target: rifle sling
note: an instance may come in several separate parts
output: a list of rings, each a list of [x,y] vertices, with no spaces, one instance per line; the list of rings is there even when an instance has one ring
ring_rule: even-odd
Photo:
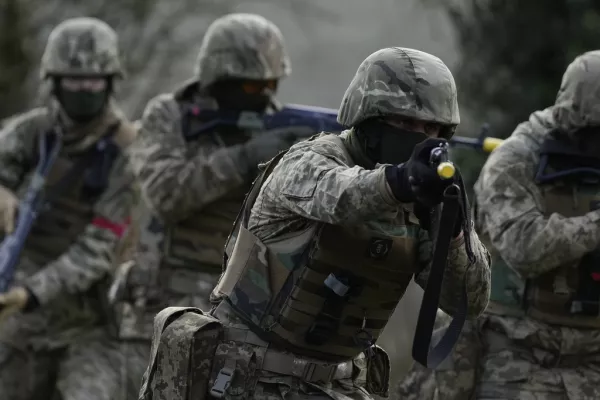
[[[465,281],[461,288],[460,298],[458,308],[451,322],[440,341],[430,350],[431,340],[438,308],[442,283],[447,262],[448,248],[452,239],[456,219],[461,206],[459,189],[459,196],[445,196],[442,207],[441,215],[439,219],[438,231],[435,237],[434,249],[431,270],[424,293],[413,342],[412,354],[414,359],[427,368],[435,369],[452,351],[459,337],[466,319],[468,305]]]

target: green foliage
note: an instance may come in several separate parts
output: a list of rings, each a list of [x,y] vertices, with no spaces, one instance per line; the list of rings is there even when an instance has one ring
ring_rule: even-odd
[[[19,0],[1,0],[0,5],[0,99],[0,119],[17,112],[27,103],[27,97],[18,84],[22,84],[26,80],[31,68],[31,56],[26,48],[27,43],[21,38],[26,36],[27,26],[23,23],[25,12],[24,8]]]
[[[128,95],[139,99],[133,108],[134,114],[139,114],[145,103],[154,93],[148,93],[153,86],[141,83],[146,79],[155,82],[162,76],[168,75],[173,65],[172,60],[180,58],[196,45],[205,28],[206,23],[200,24],[200,29],[188,37],[181,35],[179,26],[195,17],[209,19],[231,11],[234,0],[175,0],[171,1],[148,0],[93,1],[85,0],[0,0],[0,119],[11,116],[35,105],[39,86],[38,67],[48,35],[56,25],[67,18],[89,16],[104,20],[118,32],[122,55],[129,79],[121,86]]]
[[[492,136],[505,138],[511,134],[518,124],[528,119],[529,113],[553,105],[564,72],[568,64],[580,53],[598,48],[598,34],[600,27],[600,1],[593,0],[426,0],[426,4],[444,8],[454,26],[461,55],[461,61],[455,73],[462,109],[468,109],[476,123],[489,122]],[[486,157],[471,150],[460,149],[453,154],[462,171],[468,185],[473,184]],[[475,136],[478,132],[468,133]]]
[[[593,0],[522,0],[516,1],[494,0],[466,0],[461,2],[440,1],[450,17],[457,33],[462,59],[457,74],[460,97],[465,105],[480,118],[491,122],[494,132],[503,137],[509,136],[519,122],[525,121],[531,112],[553,104],[565,68],[576,56],[586,51],[598,48],[598,30],[600,26],[600,2]]]

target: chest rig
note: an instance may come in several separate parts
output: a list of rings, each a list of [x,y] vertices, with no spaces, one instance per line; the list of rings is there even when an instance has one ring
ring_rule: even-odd
[[[108,139],[101,139],[87,151],[74,155],[61,151],[49,172],[44,189],[47,193],[46,199],[47,203],[43,205],[35,222],[27,238],[23,252],[30,260],[39,265],[43,265],[55,259],[65,252],[92,220],[94,216],[94,205],[108,186],[109,178],[114,162],[119,154],[118,147]],[[45,143],[47,153],[59,138],[51,131],[46,136],[46,140],[39,143]],[[107,138],[112,133],[108,131]],[[29,185],[23,184],[24,189]]]
[[[402,209],[394,216],[362,225],[344,227],[316,222],[302,232],[291,233],[265,244],[247,229],[250,212],[262,185],[284,154],[284,152],[271,161],[256,181],[245,201],[229,241],[235,240],[231,253],[226,255],[227,267],[215,291],[226,300],[256,334],[266,340],[301,355],[334,361],[348,360],[368,349],[378,338],[418,268],[416,246],[419,227],[417,218],[409,211]],[[339,146],[345,146],[339,137],[331,135],[326,140],[331,140]]]
[[[216,201],[203,207],[186,218],[173,224],[162,224],[165,233],[162,245],[162,265],[167,267],[186,268],[197,271],[220,274],[221,270],[223,248],[236,217],[242,204],[249,185],[229,192],[222,196]],[[198,128],[206,125],[206,121],[202,121],[198,118],[199,110],[185,101],[180,101],[180,109],[183,115],[181,124],[184,137],[188,145],[188,157],[192,157],[205,149],[208,157],[212,151],[222,148],[244,143],[250,137],[237,129],[219,128],[219,134],[214,128],[201,134],[196,134]]]
[[[493,314],[519,316],[527,315],[547,323],[566,326],[586,328],[600,328],[600,252],[595,251],[578,260],[562,265],[536,278],[525,280],[502,260],[497,252],[493,253],[494,261],[492,271],[492,289],[488,311]],[[543,194],[544,215],[549,216],[555,212],[567,218],[581,216],[600,207],[600,160],[594,160],[566,147],[564,143],[551,139],[544,143],[541,153],[541,160],[535,180]]]

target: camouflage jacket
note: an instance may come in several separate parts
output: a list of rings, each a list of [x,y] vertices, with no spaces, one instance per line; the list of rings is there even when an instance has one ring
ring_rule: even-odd
[[[235,147],[224,147],[217,138],[211,145],[206,144],[200,148],[185,140],[182,128],[182,114],[180,105],[174,94],[162,94],[150,101],[141,120],[141,127],[138,138],[128,149],[130,163],[140,183],[144,199],[161,220],[167,223],[174,223],[183,219],[229,192],[242,186],[247,183],[240,172],[239,149]]]
[[[383,166],[369,171],[358,166],[349,167],[343,155],[327,142],[318,140],[296,143],[282,159],[264,185],[253,207],[248,227],[261,241],[268,243],[281,235],[306,230],[310,224],[323,222],[336,225],[352,225],[389,215],[392,219],[402,207],[410,211],[412,204],[400,204],[393,195],[386,181]],[[464,237],[460,236],[452,242],[448,257],[448,266],[441,294],[440,307],[452,315],[458,307],[461,286],[466,283],[469,302],[469,317],[475,317],[482,313],[487,305],[490,287],[489,255],[473,230],[471,234],[476,263],[470,264],[464,246]],[[430,271],[432,251],[432,243],[426,230],[420,228],[417,234],[419,262],[423,269],[415,276],[415,280],[421,287],[425,287]],[[342,133],[342,138],[346,138],[347,132]]]
[[[62,251],[62,255],[45,265],[37,265],[27,258],[28,246],[24,248],[17,274],[17,284],[24,285],[34,294],[40,306],[31,312],[16,315],[0,327],[0,339],[18,345],[29,342],[35,346],[57,347],[67,343],[82,329],[102,322],[105,309],[97,307],[104,303],[104,290],[100,290],[96,284],[104,281],[113,268],[113,252],[123,232],[131,208],[132,200],[130,189],[131,175],[126,173],[125,157],[118,157],[111,169],[107,186],[93,206],[94,217],[73,243]],[[14,118],[0,131],[0,183],[20,196],[24,194],[36,165],[38,136],[51,130],[57,120],[50,108],[38,108]],[[65,140],[61,153],[68,159],[78,146]],[[77,127],[63,125],[64,138],[68,138],[83,132],[76,132]],[[95,131],[108,127],[94,126]]]
[[[567,218],[557,214],[545,215],[542,189],[534,181],[540,158],[540,148],[550,132],[557,129],[571,136],[578,128],[600,124],[600,110],[597,105],[599,100],[600,52],[592,52],[587,59],[580,58],[571,64],[565,73],[556,104],[542,111],[534,112],[527,121],[519,125],[511,136],[490,155],[475,185],[476,201],[478,205],[478,222],[483,232],[489,235],[492,244],[506,262],[526,278],[536,277],[567,262],[579,259],[585,254],[597,248],[600,243],[600,209],[579,217]]]

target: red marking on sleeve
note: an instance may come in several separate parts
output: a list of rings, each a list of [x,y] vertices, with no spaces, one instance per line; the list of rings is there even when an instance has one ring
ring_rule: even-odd
[[[593,272],[592,271],[591,276],[594,281],[600,281],[600,273],[598,272]]]
[[[109,230],[119,237],[122,237],[131,221],[130,216],[124,223],[116,223],[105,218],[100,217],[96,217],[92,222],[93,225],[103,229]]]

